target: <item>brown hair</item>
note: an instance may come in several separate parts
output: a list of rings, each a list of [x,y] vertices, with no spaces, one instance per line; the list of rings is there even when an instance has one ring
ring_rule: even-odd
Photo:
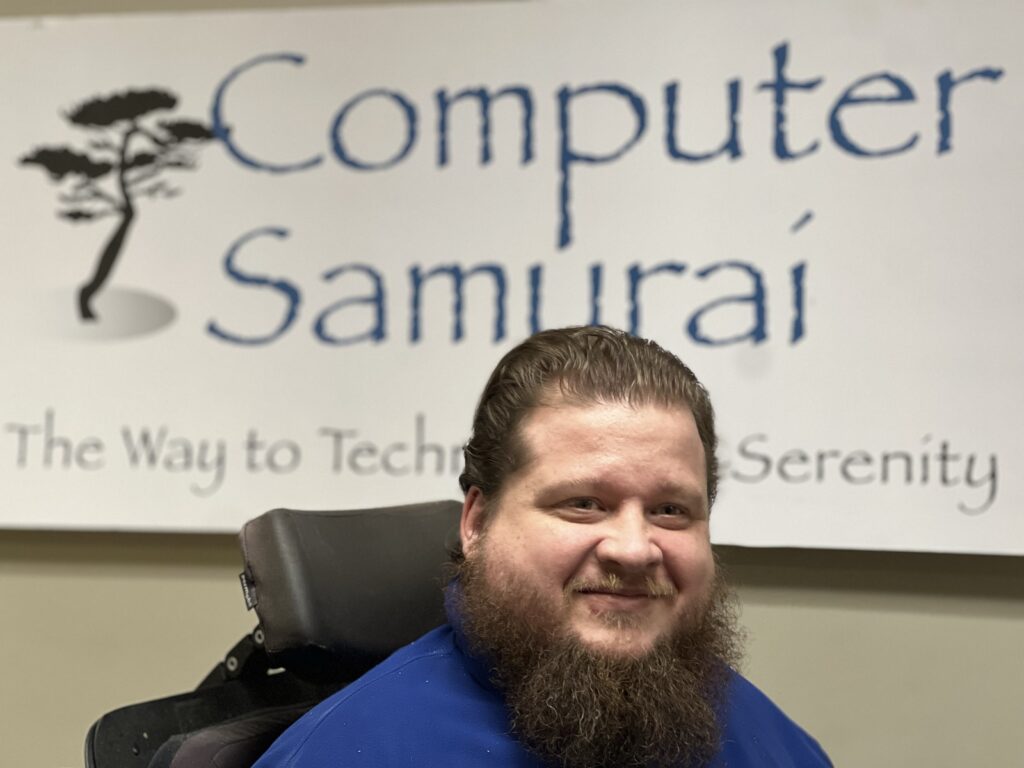
[[[546,330],[533,335],[507,353],[501,360],[486,383],[474,416],[471,438],[464,448],[465,468],[459,480],[464,493],[476,485],[490,502],[498,498],[505,479],[527,462],[519,427],[532,409],[551,401],[553,394],[574,403],[623,402],[636,406],[647,405],[687,409],[692,413],[704,449],[709,507],[713,502],[717,491],[718,477],[714,415],[708,394],[690,369],[674,355],[652,342],[603,325]]]

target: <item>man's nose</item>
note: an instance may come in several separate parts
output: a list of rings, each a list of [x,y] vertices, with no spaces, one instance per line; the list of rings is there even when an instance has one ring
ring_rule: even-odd
[[[650,570],[662,562],[663,554],[656,540],[654,527],[648,519],[644,509],[639,505],[630,505],[619,510],[604,523],[605,529],[596,549],[596,555],[603,564],[629,570]]]

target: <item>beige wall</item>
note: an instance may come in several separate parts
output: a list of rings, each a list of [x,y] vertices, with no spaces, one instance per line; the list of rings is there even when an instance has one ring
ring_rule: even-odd
[[[750,639],[747,674],[822,741],[838,765],[846,768],[1024,766],[1024,559],[1007,558],[724,548],[720,553],[739,586]],[[193,687],[255,620],[243,607],[236,577],[240,562],[232,536],[0,532],[0,766],[57,768],[82,765],[82,741],[89,724],[102,713],[123,704],[183,691]],[[244,7],[282,7],[286,0],[186,0],[147,3],[142,0],[2,0],[0,15]],[[326,0],[303,5],[340,5]]]

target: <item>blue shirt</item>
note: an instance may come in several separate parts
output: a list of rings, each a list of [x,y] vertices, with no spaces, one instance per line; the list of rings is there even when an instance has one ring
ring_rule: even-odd
[[[424,635],[306,713],[275,742],[253,768],[482,768],[488,766],[515,768],[543,768],[543,763],[511,736],[502,694],[489,681],[488,667],[465,650],[463,639],[449,624]],[[722,749],[709,768],[831,768],[831,763],[819,745],[748,681],[733,671],[729,685]]]

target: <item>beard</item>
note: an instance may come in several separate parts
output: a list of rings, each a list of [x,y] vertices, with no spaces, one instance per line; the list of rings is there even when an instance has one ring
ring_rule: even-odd
[[[646,653],[635,655],[607,653],[587,646],[574,636],[554,609],[543,610],[546,603],[534,589],[511,576],[496,586],[489,581],[483,552],[462,562],[457,569],[458,608],[471,650],[492,662],[492,681],[504,692],[513,733],[531,751],[549,763],[567,768],[688,768],[706,765],[720,749],[721,734],[720,719],[733,666],[740,658],[741,635],[737,627],[737,600],[717,570],[711,591]]]

